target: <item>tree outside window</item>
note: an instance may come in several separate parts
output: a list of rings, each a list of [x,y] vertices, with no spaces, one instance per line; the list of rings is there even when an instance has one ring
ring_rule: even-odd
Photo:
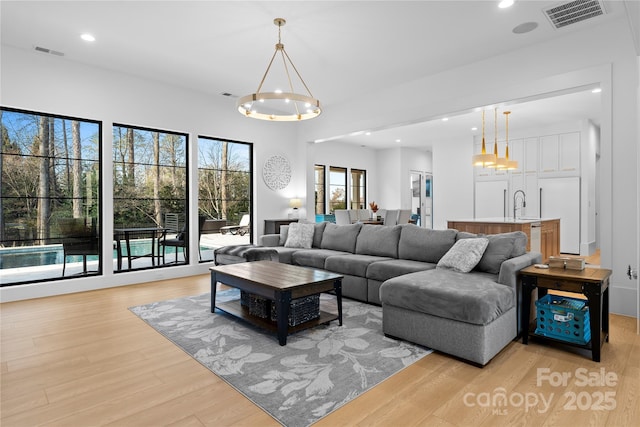
[[[101,122],[90,120],[31,112],[2,107],[0,111],[2,142],[0,161],[1,186],[0,195],[0,286],[47,280],[59,280],[68,275],[77,273],[92,275],[102,274],[102,259],[100,247],[101,215]],[[85,258],[75,255],[65,256],[64,243],[74,238],[76,243],[90,242],[92,255]],[[38,273],[18,274],[24,267],[38,267]],[[83,269],[83,259],[87,268]]]
[[[347,169],[345,168],[331,166],[329,173],[329,190],[330,194],[329,205],[330,212],[335,212],[336,209],[347,209],[347,201],[346,197],[347,191],[346,181],[347,175]]]

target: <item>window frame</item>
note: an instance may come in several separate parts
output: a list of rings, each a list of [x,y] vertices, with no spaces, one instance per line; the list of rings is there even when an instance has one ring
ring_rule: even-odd
[[[94,184],[96,189],[95,206],[91,207],[92,212],[89,216],[83,215],[85,226],[89,226],[97,228],[97,243],[98,270],[88,270],[83,276],[88,277],[102,276],[104,272],[105,255],[102,246],[102,241],[104,237],[103,198],[104,194],[103,187],[103,121],[98,120],[31,110],[0,106],[2,113],[7,112],[74,122],[81,122],[97,126],[96,133],[88,138],[96,138],[95,152],[96,158],[87,158],[83,155],[79,159],[82,163],[87,162],[95,166],[96,183],[91,183],[92,190],[88,194],[93,194]],[[39,277],[34,279],[9,282],[0,281],[0,287],[5,287],[35,283],[65,280],[70,279],[69,275],[61,276],[57,270],[55,276],[49,277]],[[51,225],[55,229],[55,223],[50,221],[62,217],[56,217],[55,205],[49,212],[46,240],[62,240],[62,235],[51,236]],[[50,168],[55,170],[59,160],[64,160],[69,168],[69,162],[74,160],[73,153],[67,152],[64,156],[48,155],[53,162]],[[73,199],[73,194],[63,197],[54,194],[48,197],[51,202],[56,201]],[[5,156],[16,155],[5,151],[3,142],[0,146],[0,161],[5,162]],[[2,239],[7,240],[4,231],[6,217],[4,212],[0,212],[0,225],[3,229]],[[41,155],[36,153],[27,155],[19,154],[21,158],[30,157],[43,159]],[[17,198],[21,197],[5,197],[0,188],[0,199]],[[36,237],[34,242],[42,240],[40,232],[36,232]],[[85,190],[81,198],[85,199],[87,195],[85,182]],[[59,265],[58,261],[53,264],[39,264],[42,265]],[[4,203],[0,202],[0,208],[4,209]],[[4,167],[0,165],[0,172],[2,172]],[[66,264],[64,258],[62,264]],[[56,213],[65,212],[61,210]],[[43,245],[32,245],[36,247]],[[0,129],[5,129],[1,125]],[[37,193],[34,197],[38,198]]]
[[[351,190],[349,204],[351,207],[351,209],[367,209],[367,171],[363,169],[351,168],[350,171],[351,183],[350,188]],[[362,185],[354,180],[354,173],[362,179]],[[358,200],[356,200],[357,196],[355,194],[357,189],[359,189],[358,194],[361,194],[362,203]]]
[[[336,208],[339,209],[345,209],[349,206],[348,183],[347,179],[348,177],[348,168],[344,167],[333,166],[329,166],[328,186],[329,188],[328,199],[328,208],[331,213],[335,212],[336,207],[337,203],[332,202],[332,195],[335,190],[333,189],[343,188],[344,192],[344,206]],[[344,180],[344,184],[336,185],[338,184],[332,184],[332,174],[341,174]]]
[[[327,178],[326,171],[326,165],[314,164],[314,210],[316,215],[325,215],[327,212],[327,203],[326,182]],[[321,181],[319,183],[318,174],[321,171],[322,176]],[[319,193],[321,195],[319,198]]]
[[[196,179],[197,183],[197,206],[198,214],[201,215],[201,205],[200,203],[202,199],[200,195],[200,173],[203,169],[200,164],[201,140],[209,140],[217,142],[223,142],[247,146],[248,150],[247,171],[237,170],[230,170],[233,172],[238,172],[247,173],[248,177],[248,189],[247,193],[248,197],[248,213],[250,216],[250,224],[254,224],[254,188],[253,184],[254,178],[254,144],[251,142],[228,139],[204,135],[200,134],[197,138],[197,156],[196,165],[197,175]],[[254,243],[254,234],[251,230],[249,242]],[[200,259],[201,263],[213,261],[213,257],[212,259]],[[211,168],[206,170],[214,171],[218,169]],[[240,216],[236,219],[240,221]],[[226,218],[227,213],[225,213]]]
[[[155,164],[152,161],[148,162],[141,162],[134,160],[133,165],[151,168],[155,167],[184,169],[184,199],[180,199],[172,198],[164,199],[160,197],[160,201],[180,200],[183,205],[183,220],[186,242],[186,248],[184,260],[172,263],[160,264],[160,254],[161,248],[157,247],[158,253],[156,256],[158,259],[158,263],[153,262],[151,266],[136,267],[120,270],[114,267],[114,273],[119,274],[136,271],[186,265],[190,264],[190,241],[189,239],[191,226],[190,219],[190,202],[191,198],[189,182],[190,165],[189,158],[189,133],[183,132],[114,122],[112,125],[112,170],[114,171],[112,179],[113,190],[112,194],[113,218],[113,223],[114,229],[119,228],[119,224],[116,220],[116,168],[118,163],[125,165],[124,162],[116,161],[115,157],[116,143],[115,133],[117,128],[132,129],[135,137],[135,131],[154,133],[160,134],[159,140],[162,140],[162,136],[171,135],[175,135],[184,138],[184,154],[182,157],[184,165],[167,164],[163,163]],[[153,220],[162,222],[155,225],[159,228],[164,227],[164,217],[156,218]],[[147,200],[155,203],[155,198],[141,198],[137,200]],[[131,164],[127,161],[126,165]],[[175,251],[179,250],[176,246]]]

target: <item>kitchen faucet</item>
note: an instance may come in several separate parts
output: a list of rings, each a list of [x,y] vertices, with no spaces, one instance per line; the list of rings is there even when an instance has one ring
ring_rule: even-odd
[[[522,208],[526,207],[526,196],[524,191],[522,190],[518,190],[514,192],[513,201],[513,215],[514,221],[516,220],[517,202],[517,197],[518,193],[522,193]]]

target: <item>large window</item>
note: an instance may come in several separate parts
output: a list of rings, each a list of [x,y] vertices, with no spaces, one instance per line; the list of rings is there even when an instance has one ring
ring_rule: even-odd
[[[252,172],[252,144],[211,138],[201,136],[198,140],[198,207],[199,215],[204,221],[200,242],[201,249],[200,253],[202,261],[213,261],[213,250],[218,247],[230,244],[242,244],[251,242]]]
[[[351,169],[351,197],[350,201],[351,209],[364,209],[368,208],[366,200],[366,171],[358,169]]]
[[[315,195],[315,214],[326,214],[325,205],[325,169],[326,169],[324,165],[314,165]]]
[[[183,264],[188,263],[189,234],[187,192],[187,146],[188,138],[185,134],[113,124],[113,181],[114,239],[117,245],[117,264],[116,271],[121,271],[153,267],[168,264]]]
[[[59,279],[77,274],[94,275],[102,273],[102,259],[100,238],[101,218],[100,214],[101,198],[101,122],[2,108],[0,112],[2,143],[0,158],[0,282],[2,286]]]
[[[329,173],[329,193],[330,191],[329,208],[332,213],[337,209],[347,209],[347,188],[346,184],[347,172],[346,168],[335,167],[331,166]]]

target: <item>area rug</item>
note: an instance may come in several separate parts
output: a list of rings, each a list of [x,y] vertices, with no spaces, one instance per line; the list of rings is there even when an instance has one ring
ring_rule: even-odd
[[[385,337],[382,331],[382,308],[343,298],[343,327],[336,321],[298,332],[288,337],[286,346],[280,346],[275,334],[252,326],[247,322],[216,310],[215,314],[210,313],[210,293],[160,302],[129,308],[134,313],[285,426],[300,427],[312,424],[387,378],[427,355],[432,351],[423,347]],[[217,292],[216,300],[227,301],[239,298],[239,292],[233,289]],[[329,304],[336,298],[322,293],[321,305]]]

